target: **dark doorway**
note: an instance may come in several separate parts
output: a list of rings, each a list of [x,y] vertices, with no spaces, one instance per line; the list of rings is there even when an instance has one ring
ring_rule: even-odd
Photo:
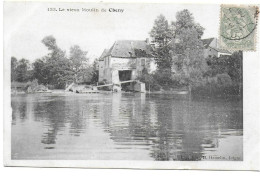
[[[119,72],[119,80],[122,81],[126,81],[131,80],[131,76],[132,72],[131,70],[122,70],[120,71]],[[125,83],[121,84],[121,86],[122,90],[127,91],[129,90],[130,84],[131,83]]]
[[[132,72],[131,70],[121,70],[123,71],[119,71],[119,80],[122,81],[126,81],[131,80],[131,76]]]

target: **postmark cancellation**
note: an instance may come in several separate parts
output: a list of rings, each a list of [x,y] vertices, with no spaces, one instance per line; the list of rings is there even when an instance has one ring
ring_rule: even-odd
[[[242,50],[243,51],[254,51],[256,50],[257,20],[258,20],[259,8],[258,6],[234,5],[221,5],[220,23],[219,38],[219,44],[221,48],[232,51]]]

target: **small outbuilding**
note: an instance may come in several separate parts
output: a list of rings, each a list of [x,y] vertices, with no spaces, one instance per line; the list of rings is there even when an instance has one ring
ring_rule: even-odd
[[[202,40],[204,47],[204,58],[212,57],[216,56],[215,57],[225,56],[228,55],[232,55],[232,53],[227,50],[222,49],[218,47],[218,42],[216,38],[209,38],[207,39],[202,39]]]

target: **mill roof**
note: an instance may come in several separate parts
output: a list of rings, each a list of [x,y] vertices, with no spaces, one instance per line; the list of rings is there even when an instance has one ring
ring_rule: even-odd
[[[101,59],[107,56],[109,56],[121,58],[127,58],[146,57],[150,57],[152,54],[152,47],[144,40],[119,40],[115,42],[111,48],[107,51],[104,50],[100,58]]]

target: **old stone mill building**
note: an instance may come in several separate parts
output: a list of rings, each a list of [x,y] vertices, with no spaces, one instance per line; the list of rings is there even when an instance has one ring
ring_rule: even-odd
[[[152,48],[150,44],[148,39],[144,40],[119,40],[114,43],[110,49],[105,49],[99,59],[99,82],[104,82],[109,84],[113,84],[121,86],[121,85],[129,82],[132,86],[137,91],[145,92],[145,87],[144,83],[140,83],[133,82],[141,75],[144,68],[146,68],[148,72],[152,72],[155,68],[154,60],[152,54]]]

